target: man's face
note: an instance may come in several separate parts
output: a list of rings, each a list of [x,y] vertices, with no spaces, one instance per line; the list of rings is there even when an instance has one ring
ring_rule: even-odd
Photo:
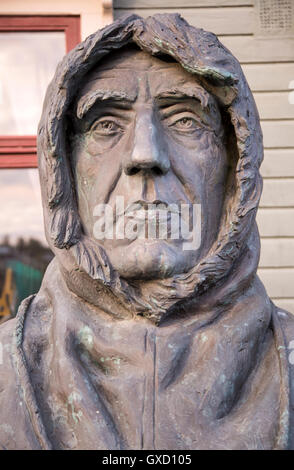
[[[113,228],[113,236],[101,237],[96,241],[104,247],[113,266],[121,276],[130,279],[163,278],[188,271],[207,253],[217,236],[224,197],[227,168],[227,156],[223,141],[224,132],[220,113],[216,102],[191,74],[186,73],[179,64],[155,58],[144,52],[131,49],[113,53],[88,75],[77,100],[74,122],[74,137],[72,141],[72,158],[79,212],[85,233],[93,239],[97,238],[97,222],[109,234]],[[198,234],[201,227],[201,246],[191,243],[187,250],[187,240],[192,241],[194,234],[189,239],[181,232],[186,222],[186,229],[192,232],[196,223]],[[113,225],[111,230],[99,221],[101,204],[107,204],[106,216],[112,209]],[[193,220],[193,205],[201,205],[201,218],[199,210],[197,220]],[[190,209],[188,222],[181,213],[183,207]],[[171,228],[171,222],[180,224],[178,236]],[[167,221],[167,231],[159,233],[161,221]],[[130,225],[133,229],[133,236],[126,236],[126,227],[130,233]]]

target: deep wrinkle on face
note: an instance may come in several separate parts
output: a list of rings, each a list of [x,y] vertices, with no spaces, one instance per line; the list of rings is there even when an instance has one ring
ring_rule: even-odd
[[[144,68],[141,62],[141,67],[135,75],[124,63],[123,67],[118,64],[115,71],[112,69],[100,70],[91,77],[83,89],[82,94],[78,101],[76,113],[79,120],[83,118],[93,107],[96,112],[104,106],[112,106],[113,109],[117,108],[130,109],[137,99],[143,98],[145,102],[150,104],[152,100],[160,106],[175,102],[188,100],[195,105],[195,109],[200,107],[202,110],[202,118],[210,119],[209,123],[219,136],[222,129],[221,124],[221,119],[215,99],[201,86],[196,81],[191,75],[184,71],[179,64],[168,64],[155,72],[151,70]],[[174,77],[173,81],[165,80],[163,83],[159,78],[159,72],[168,72],[172,68]],[[144,86],[138,86],[143,79]],[[138,93],[145,95],[139,98]],[[185,80],[183,80],[183,74],[185,74]]]
[[[187,270],[209,249],[216,236],[223,201],[227,162],[226,152],[222,142],[224,132],[220,113],[216,101],[196,80],[176,63],[166,63],[141,51],[132,51],[121,55],[115,54],[89,76],[78,97],[74,122],[73,157],[79,209],[85,232],[90,236],[94,222],[92,214],[96,204],[103,203],[115,204],[114,200],[117,195],[124,196],[127,204],[140,200],[148,202],[159,200],[167,204],[196,203],[201,204],[203,209],[202,232],[203,241],[199,253],[185,253],[181,248],[181,240],[170,241],[160,240],[134,240],[131,245],[125,241],[105,241],[104,247],[119,271],[133,275],[150,277],[155,274],[161,277]],[[214,208],[210,215],[207,210],[210,206]]]

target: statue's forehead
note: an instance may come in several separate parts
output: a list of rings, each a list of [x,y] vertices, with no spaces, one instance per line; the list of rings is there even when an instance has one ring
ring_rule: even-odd
[[[145,51],[140,50],[126,49],[121,49],[110,53],[97,64],[97,68],[93,70],[93,73],[107,71],[114,69],[131,69],[137,71],[148,71],[164,69],[178,69],[184,71],[180,64],[172,59],[173,58],[167,56],[163,58],[153,56]]]
[[[207,93],[194,76],[184,70],[180,64],[176,62],[168,62],[153,56],[143,51],[127,51],[120,55],[116,52],[101,63],[96,66],[84,81],[84,85],[81,89],[80,96],[96,88],[110,93],[116,91],[121,94],[125,94],[133,100],[138,96],[139,87],[148,87],[151,96],[156,96],[161,93],[172,91],[180,88],[184,92],[197,96],[197,89],[203,93]]]

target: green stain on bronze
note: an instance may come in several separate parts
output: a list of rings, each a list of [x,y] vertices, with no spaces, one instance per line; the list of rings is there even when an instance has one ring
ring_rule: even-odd
[[[79,330],[78,335],[79,343],[83,344],[87,349],[92,349],[94,340],[92,331],[88,326],[84,326]]]
[[[71,410],[71,414],[73,419],[76,424],[78,424],[81,419],[83,414],[81,410],[77,411],[75,409],[75,403],[81,401],[82,396],[81,398],[80,394],[74,391],[69,395],[68,400],[68,405],[70,406]]]

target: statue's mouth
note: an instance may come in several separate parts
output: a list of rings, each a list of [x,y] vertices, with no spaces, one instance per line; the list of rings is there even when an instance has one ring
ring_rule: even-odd
[[[129,204],[128,205],[123,213],[128,216],[133,216],[138,213],[142,213],[145,218],[145,213],[148,212],[148,216],[154,216],[163,214],[172,213],[180,214],[180,209],[178,204],[168,204],[167,202],[159,200],[155,200],[151,202],[149,202],[142,200],[138,200],[134,202]]]

